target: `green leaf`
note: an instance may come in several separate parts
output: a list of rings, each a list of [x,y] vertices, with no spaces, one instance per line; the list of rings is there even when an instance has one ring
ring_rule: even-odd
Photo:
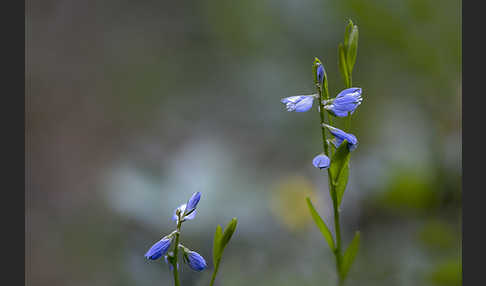
[[[349,34],[349,36],[348,45],[346,51],[346,57],[347,67],[349,74],[352,74],[353,69],[356,61],[358,46],[358,41],[359,35],[358,28],[355,24]]]
[[[311,215],[322,235],[323,235],[327,242],[331,250],[334,251],[335,247],[334,246],[334,241],[331,233],[329,229],[326,225],[322,218],[319,215],[315,209],[309,197],[306,197],[306,199]]]
[[[220,246],[221,252],[223,251],[226,245],[227,245],[233,234],[236,229],[237,223],[237,219],[235,218],[233,218],[227,225],[224,230],[223,234],[221,238]]]
[[[330,170],[332,183],[334,186],[337,194],[338,206],[340,205],[343,195],[345,191],[349,176],[349,167],[350,153],[347,142],[345,139],[339,146],[336,150],[334,154],[331,159]]]
[[[232,220],[228,223],[223,231],[220,225],[217,226],[214,238],[213,247],[213,258],[214,268],[211,280],[210,285],[211,286],[213,285],[218,271],[224,249],[229,242],[232,236],[236,229],[237,223],[237,219],[232,217]]]
[[[338,206],[340,206],[342,199],[343,196],[346,189],[347,184],[349,176],[349,166],[347,163],[342,170],[338,178],[337,179],[336,188],[335,188],[337,196]]]
[[[347,52],[349,44],[349,36],[354,26],[352,20],[350,19],[349,18],[348,23],[345,29],[344,40],[344,48],[345,52]]]
[[[354,261],[359,248],[360,238],[360,233],[361,232],[357,231],[353,239],[346,250],[343,256],[343,258],[341,264],[341,275],[343,280],[345,279],[348,273],[351,266]]]
[[[347,65],[346,60],[346,55],[343,44],[341,42],[338,47],[338,61],[339,69],[344,80],[346,86],[348,86],[349,78],[349,74]]]
[[[319,64],[323,65],[322,64],[318,58],[316,57],[314,58],[313,67],[313,71],[314,83],[316,84],[318,83],[317,74],[317,70],[318,64]]]
[[[213,263],[216,264],[218,263],[220,256],[220,244],[222,236],[222,229],[220,225],[217,225],[214,237],[213,248]]]

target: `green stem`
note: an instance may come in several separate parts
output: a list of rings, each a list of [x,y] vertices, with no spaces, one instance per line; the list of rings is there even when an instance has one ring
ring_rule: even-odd
[[[336,262],[336,268],[338,279],[338,285],[343,285],[343,282],[341,274],[341,235],[340,231],[339,210],[336,190],[335,189],[335,182],[331,179],[333,178],[332,173],[330,168],[327,168],[328,174],[329,186],[332,199],[333,203],[334,215],[334,219],[336,242],[336,246],[333,252],[335,256]],[[323,145],[326,156],[329,156],[328,144],[327,144],[325,127],[323,125],[325,122],[325,110],[322,104],[323,100],[329,99],[329,95],[328,88],[325,83],[323,89],[317,84],[317,89],[319,94],[319,98],[320,122],[322,133]],[[332,125],[332,120],[331,116],[327,116],[329,124]],[[322,97],[324,92],[324,98]]]
[[[211,279],[210,284],[210,286],[213,286],[215,279],[219,268],[219,264],[218,262],[215,266]]]
[[[172,264],[173,266],[173,270],[174,282],[175,286],[180,286],[178,271],[178,266],[177,268],[178,260],[178,249],[180,237],[180,233],[181,223],[180,214],[178,214],[177,233],[176,231],[175,238],[175,245],[173,255],[174,255],[174,259]]]
[[[334,251],[336,262],[338,278],[338,285],[342,285],[343,283],[342,277],[341,274],[341,240],[340,223],[339,208],[337,198],[337,196],[334,183],[331,184],[333,185],[332,192],[333,207],[334,213],[334,220],[336,239],[336,247]]]

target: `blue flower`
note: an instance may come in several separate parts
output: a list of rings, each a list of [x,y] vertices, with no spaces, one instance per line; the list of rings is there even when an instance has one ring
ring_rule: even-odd
[[[173,215],[172,219],[177,222],[178,216],[177,217],[177,212],[179,211],[181,215],[181,220],[193,220],[196,215],[196,210],[194,209],[191,213],[187,215],[183,215],[186,209],[186,205],[188,204],[182,204],[182,205],[175,209]]]
[[[181,220],[191,220],[195,217],[196,213],[196,207],[199,201],[201,196],[201,192],[195,192],[188,201],[187,204],[183,204],[174,210],[174,213],[172,219],[177,222],[178,218],[177,212],[179,212],[181,217]]]
[[[318,67],[317,68],[317,79],[320,85],[322,86],[324,75],[324,69],[322,65],[323,64],[317,63]]]
[[[187,206],[185,210],[185,214],[189,214],[196,209],[196,207],[200,199],[201,195],[201,193],[199,192],[197,192],[193,194],[187,203]]]
[[[286,106],[287,111],[305,112],[309,110],[312,107],[314,98],[318,95],[316,94],[312,95],[301,95],[293,96],[281,99],[282,104],[283,103],[287,105]]]
[[[192,251],[188,251],[184,253],[184,260],[189,264],[190,268],[196,271],[200,271],[204,270],[207,266],[205,259],[199,254],[196,252]]]
[[[164,237],[159,241],[154,244],[146,253],[145,256],[148,259],[155,260],[159,258],[167,252],[170,247],[172,238]]]
[[[349,151],[353,151],[357,148],[358,142],[357,138],[352,134],[347,133],[339,129],[326,124],[323,124],[330,132],[335,138],[331,141],[335,146],[337,149],[341,143],[345,140],[347,140],[348,144]]]
[[[363,90],[360,88],[349,88],[342,91],[333,99],[327,101],[324,108],[334,115],[339,117],[343,117],[348,116],[349,112],[353,113],[357,107],[361,104],[362,100],[361,94]]]
[[[323,154],[320,154],[315,157],[314,158],[312,162],[315,167],[321,169],[326,169],[328,168],[330,164],[330,160],[327,156]]]

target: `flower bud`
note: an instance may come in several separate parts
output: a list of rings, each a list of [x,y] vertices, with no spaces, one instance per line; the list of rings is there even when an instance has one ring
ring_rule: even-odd
[[[317,78],[318,82],[322,87],[324,76],[324,69],[322,65],[323,64],[317,63],[317,68],[316,73],[317,71]]]
[[[146,252],[145,257],[148,259],[155,260],[159,258],[167,252],[170,247],[172,239],[166,236],[159,241],[157,242]]]
[[[315,167],[320,169],[322,169],[320,170],[329,168],[330,164],[330,160],[327,156],[323,154],[320,154],[315,157],[314,156],[313,162],[312,162]]]
[[[184,259],[186,263],[190,266],[190,268],[196,271],[200,271],[204,270],[207,266],[205,259],[199,254],[197,252],[193,251],[185,251],[184,254]]]

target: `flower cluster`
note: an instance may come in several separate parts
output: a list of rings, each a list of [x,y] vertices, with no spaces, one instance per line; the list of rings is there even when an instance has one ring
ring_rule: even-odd
[[[175,209],[172,219],[176,221],[177,227],[175,231],[174,231],[157,242],[146,252],[145,257],[151,260],[156,260],[161,257],[164,256],[165,261],[172,267],[173,263],[179,266],[177,262],[177,250],[180,249],[183,251],[183,261],[188,264],[190,268],[196,271],[203,271],[207,266],[206,262],[202,256],[196,252],[189,249],[180,243],[179,244],[180,229],[183,222],[194,219],[196,215],[196,208],[201,196],[200,192],[196,192],[191,197],[186,204],[181,205]],[[173,247],[173,251],[168,252],[172,245]]]
[[[333,116],[338,117],[345,117],[353,113],[362,101],[362,89],[358,87],[353,87],[342,90],[335,98],[325,100],[324,98],[322,101],[323,108]],[[310,95],[301,95],[293,96],[281,99],[282,103],[286,104],[286,111],[305,112],[311,109],[313,104],[314,99],[318,98],[319,94],[314,94]],[[358,145],[358,141],[355,135],[351,134],[332,126],[326,124],[322,124],[334,137],[326,142],[329,143],[337,149],[345,139],[349,149],[349,151],[352,151],[356,149]],[[315,167],[321,169],[325,169],[329,168],[331,161],[326,155],[322,153],[316,156],[315,156],[312,162]],[[319,85],[322,86],[325,71],[321,63],[317,63],[316,74],[316,79]]]

